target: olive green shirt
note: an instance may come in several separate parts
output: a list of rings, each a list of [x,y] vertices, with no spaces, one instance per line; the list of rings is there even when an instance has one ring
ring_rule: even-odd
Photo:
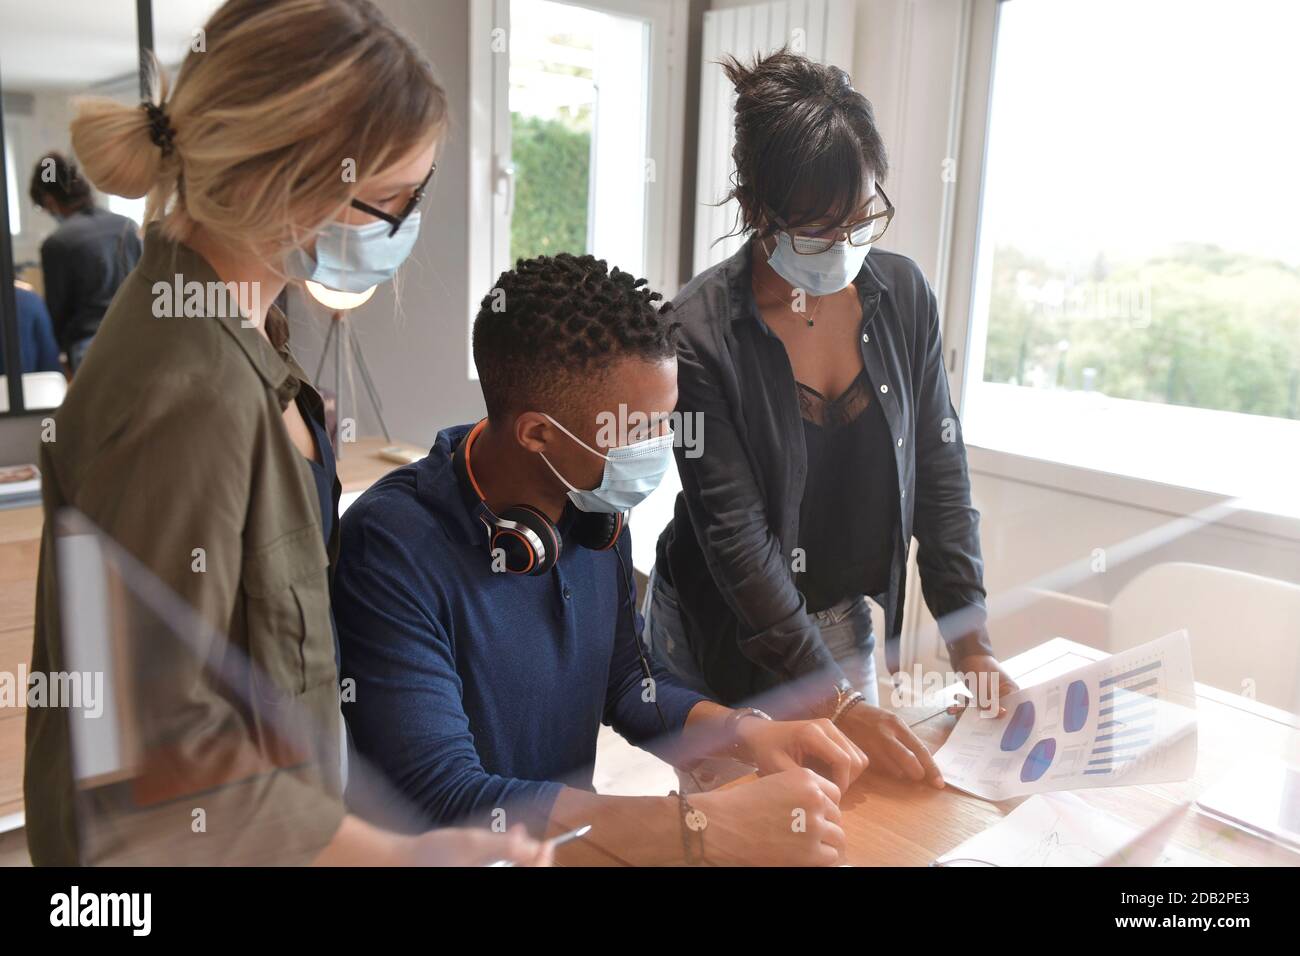
[[[155,624],[119,628],[128,633],[128,704],[140,760],[128,778],[92,786],[74,782],[69,722],[84,717],[60,708],[27,708],[25,783],[28,846],[35,864],[114,863],[292,863],[308,861],[328,842],[342,821],[339,692],[329,590],[339,522],[326,546],[311,465],[295,447],[281,417],[295,398],[309,415],[323,421],[323,404],[288,351],[285,316],[272,306],[265,335],[238,316],[209,264],[189,247],[169,241],[151,225],[141,260],[117,293],[40,452],[46,520],[41,548],[32,672],[63,672],[53,518],[65,505],[77,509],[192,609],[203,626],[188,628],[189,648]],[[215,298],[176,296],[177,282],[218,290]],[[252,662],[247,674],[230,663]],[[216,670],[244,676],[214,678]]]

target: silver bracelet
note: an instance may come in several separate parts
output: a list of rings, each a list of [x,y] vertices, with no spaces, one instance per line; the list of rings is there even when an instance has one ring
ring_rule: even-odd
[[[742,753],[742,746],[736,734],[736,729],[741,720],[747,717],[753,717],[769,721],[773,719],[769,714],[756,708],[746,707],[732,710],[724,723],[725,734],[731,739],[730,750],[733,756],[745,763],[750,755]]]
[[[837,724],[839,719],[854,705],[865,700],[864,696],[861,692],[855,691],[843,699],[837,707],[831,719],[832,724]]]

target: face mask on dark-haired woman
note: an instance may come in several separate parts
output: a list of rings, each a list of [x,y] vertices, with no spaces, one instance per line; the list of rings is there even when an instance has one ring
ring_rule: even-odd
[[[824,251],[807,254],[796,253],[795,244],[809,241],[800,237],[794,237],[783,231],[776,234],[774,247],[768,257],[768,262],[776,273],[793,287],[815,296],[829,295],[846,288],[858,274],[870,249],[870,244],[855,246],[843,239]]]

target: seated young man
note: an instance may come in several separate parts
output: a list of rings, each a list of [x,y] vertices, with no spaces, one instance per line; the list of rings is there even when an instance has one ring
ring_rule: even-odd
[[[756,710],[729,710],[686,689],[642,657],[632,596],[631,551],[625,512],[651,493],[671,462],[672,431],[666,426],[677,401],[674,321],[639,280],[588,256],[562,255],[520,261],[484,300],[474,325],[473,348],[488,414],[483,422],[443,429],[427,457],[380,480],[345,513],[334,597],[344,680],[355,680],[355,699],[343,707],[357,748],[437,824],[525,822],[534,832],[554,835],[590,823],[590,836],[557,849],[559,862],[708,863],[835,863],[845,847],[838,806],[842,790],[865,769],[866,756],[828,721],[775,722]],[[592,772],[600,724],[608,723],[627,739],[680,764],[706,752],[740,754],[766,775],[739,787],[689,796],[615,797],[593,793]],[[602,414],[653,424],[620,439]],[[801,766],[815,760],[831,780]]]

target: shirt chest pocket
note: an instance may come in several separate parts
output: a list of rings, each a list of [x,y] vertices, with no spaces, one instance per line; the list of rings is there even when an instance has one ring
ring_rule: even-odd
[[[311,525],[246,554],[242,585],[249,654],[255,669],[253,684],[261,696],[274,700],[291,697],[337,679],[327,568],[329,563],[317,527]]]

